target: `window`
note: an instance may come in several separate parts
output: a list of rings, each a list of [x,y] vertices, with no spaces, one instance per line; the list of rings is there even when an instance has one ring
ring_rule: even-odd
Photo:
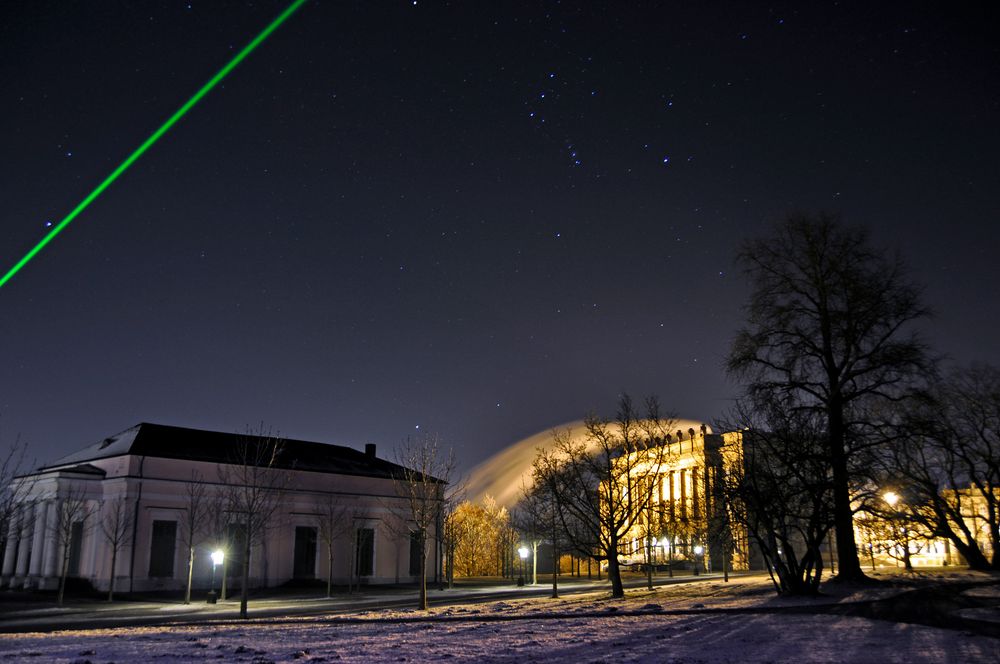
[[[370,576],[373,574],[374,554],[374,529],[370,528],[359,528],[357,531],[356,570],[357,577]]]
[[[424,538],[419,531],[411,531],[410,536],[409,565],[409,576],[419,576],[421,573],[421,563],[422,551],[424,543]]]
[[[298,579],[315,578],[317,547],[317,527],[299,526],[295,528],[293,568],[293,577]]]
[[[176,545],[176,534],[177,526],[176,521],[168,521],[154,520],[152,524],[152,531],[150,551],[149,577],[172,578],[174,571],[174,561]]]

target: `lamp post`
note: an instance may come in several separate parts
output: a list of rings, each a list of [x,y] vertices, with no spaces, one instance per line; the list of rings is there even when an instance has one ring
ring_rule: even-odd
[[[217,601],[217,594],[214,588],[216,572],[216,568],[224,562],[224,553],[220,548],[211,553],[212,567],[212,573],[210,590],[207,602],[214,605]]]
[[[518,587],[524,586],[524,569],[525,561],[529,553],[529,549],[523,545],[517,549],[519,555],[520,561],[520,575],[518,579]]]
[[[694,568],[693,575],[700,575],[699,566],[699,559],[704,552],[704,548],[700,545],[696,545],[694,548],[695,559],[694,560]]]

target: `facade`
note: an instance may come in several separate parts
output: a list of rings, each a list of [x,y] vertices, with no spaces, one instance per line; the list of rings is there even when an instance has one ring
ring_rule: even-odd
[[[764,569],[764,563],[752,544],[747,528],[726,509],[717,483],[733,468],[743,465],[742,436],[738,431],[714,435],[703,424],[697,429],[679,430],[668,438],[666,462],[660,468],[650,506],[636,514],[620,551],[620,560],[629,566],[642,564],[696,566],[705,571],[720,570],[723,563],[723,544],[728,543],[726,564],[730,570]],[[905,566],[907,559],[913,567],[961,565],[966,562],[946,538],[936,537],[902,520],[886,519],[861,510],[854,515],[855,538],[862,561],[873,569]],[[952,504],[960,505],[964,526],[989,560],[992,554],[987,501],[973,488],[959,491],[947,490],[943,493]],[[832,530],[820,549],[832,570],[836,568]],[[901,498],[891,491],[881,497],[893,509]],[[956,531],[964,530],[956,524]]]
[[[867,560],[872,567],[904,566],[907,559],[912,567],[959,565],[968,564],[949,539],[929,533],[925,526],[921,526],[906,518],[908,513],[904,498],[893,491],[886,491],[880,498],[885,502],[882,509],[890,511],[897,510],[901,517],[897,522],[880,518],[862,511],[855,515],[855,535],[863,561]],[[983,489],[970,484],[969,488],[941,490],[942,499],[950,508],[949,524],[952,529],[970,543],[974,542],[988,561],[995,554],[990,524],[995,522],[995,515],[990,514],[990,503]],[[1000,490],[994,490],[996,496],[1000,499]],[[956,517],[960,517],[961,523],[957,522]]]
[[[679,429],[662,443],[668,448],[665,460],[655,476],[651,503],[638,511],[633,518],[619,554],[624,564],[639,565],[651,561],[653,565],[696,566],[702,570],[721,570],[724,563],[730,570],[750,570],[751,552],[747,529],[729,515],[719,485],[728,467],[742,462],[739,435],[711,433],[706,425],[702,424],[697,428]]]
[[[413,528],[409,502],[399,497],[394,479],[404,468],[377,457],[374,444],[363,452],[347,447],[311,442],[222,433],[143,423],[17,479],[25,485],[18,511],[4,543],[0,585],[7,588],[56,589],[65,563],[68,577],[85,580],[97,589],[108,590],[113,575],[117,592],[182,589],[188,576],[188,520],[191,493],[203,493],[207,510],[194,529],[193,587],[203,589],[220,586],[224,570],[230,590],[240,587],[240,559],[246,521],[255,517],[240,514],[232,497],[247,487],[251,476],[264,479],[262,499],[277,501],[258,538],[251,535],[250,587],[272,587],[292,581],[325,580],[329,575],[335,584],[411,582],[420,576],[420,540]],[[427,533],[427,575],[435,579],[440,559],[436,533]],[[112,543],[116,514],[130,524],[116,548]],[[223,548],[228,559],[222,568],[213,567],[210,552]],[[333,553],[333,574],[327,573],[330,549]],[[267,455],[247,454],[267,450]]]

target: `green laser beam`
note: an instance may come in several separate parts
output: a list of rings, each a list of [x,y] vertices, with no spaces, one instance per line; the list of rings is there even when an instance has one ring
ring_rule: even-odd
[[[293,0],[295,1],[276,18],[202,87],[196,93],[92,191],[36,245],[0,279],[1,288],[61,232],[117,179],[193,107],[298,9],[307,0]]]

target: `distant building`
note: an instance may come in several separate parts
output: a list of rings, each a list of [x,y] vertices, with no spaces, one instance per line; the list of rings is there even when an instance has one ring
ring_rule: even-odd
[[[187,580],[187,550],[183,543],[187,495],[192,483],[202,485],[213,506],[209,519],[223,527],[198,535],[193,575],[195,588],[208,589],[214,574],[209,552],[228,545],[230,561],[239,559],[240,516],[226,513],[226,497],[247,465],[258,467],[240,451],[269,443],[267,438],[143,423],[16,479],[28,486],[3,548],[2,587],[52,589],[58,586],[64,549],[68,552],[68,576],[84,580],[106,591],[114,574],[116,592],[184,588]],[[280,489],[279,502],[263,536],[251,552],[250,585],[271,587],[295,580],[327,579],[329,547],[324,543],[320,523],[328,505],[338,505],[339,525],[333,542],[334,584],[411,582],[420,575],[419,539],[412,530],[408,503],[398,496],[393,479],[403,468],[376,456],[375,445],[367,445],[364,452],[341,446],[285,439],[279,440],[270,471]],[[118,551],[116,569],[111,571],[111,546],[100,525],[123,503],[135,525]],[[436,578],[440,563],[436,533],[428,533],[427,578]],[[83,505],[69,529],[57,529],[61,511],[79,497]],[[229,589],[239,588],[240,566],[227,564]]]
[[[661,443],[667,447],[665,461],[655,476],[651,502],[635,514],[619,551],[620,561],[630,565],[641,565],[651,561],[655,566],[666,565],[696,567],[703,571],[721,571],[724,563],[729,570],[746,570],[751,568],[753,554],[746,526],[731,517],[723,499],[721,481],[731,465],[743,463],[739,436],[714,434],[706,425],[702,424],[696,428],[678,429]]]

